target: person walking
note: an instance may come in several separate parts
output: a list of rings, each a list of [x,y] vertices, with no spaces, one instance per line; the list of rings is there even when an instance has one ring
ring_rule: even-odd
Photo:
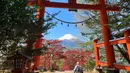
[[[74,73],[83,73],[83,70],[79,63],[80,62],[77,62],[73,70],[74,70]]]

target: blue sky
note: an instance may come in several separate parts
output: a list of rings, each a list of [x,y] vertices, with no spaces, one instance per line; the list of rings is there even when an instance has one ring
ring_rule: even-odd
[[[69,27],[67,26],[68,24],[63,23],[65,24],[61,25],[60,21],[54,28],[49,30],[49,35],[48,33],[45,37],[44,35],[44,38],[49,39],[57,39],[65,35],[66,34],[72,34],[74,36],[79,37],[80,36],[80,32],[79,31],[75,26],[76,25],[70,24]],[[52,8],[46,8],[46,11],[52,14],[57,12],[60,11],[61,11],[56,17],[60,19],[65,21],[74,22],[75,20],[73,12],[69,12],[68,9],[64,9]],[[61,1],[65,2],[68,0],[63,0]],[[58,0],[51,0],[54,1],[60,1]]]

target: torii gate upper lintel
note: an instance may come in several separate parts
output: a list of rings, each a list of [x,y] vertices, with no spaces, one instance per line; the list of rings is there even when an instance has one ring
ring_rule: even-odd
[[[111,37],[110,36],[110,31],[107,25],[108,24],[108,20],[107,11],[119,11],[120,8],[115,6],[110,6],[104,3],[106,2],[103,0],[98,0],[98,4],[92,4],[94,5],[90,4],[78,4],[77,5],[76,0],[68,0],[68,3],[55,2],[51,2],[48,0],[29,0],[29,1],[28,5],[32,5],[35,4],[39,6],[40,8],[40,10],[39,10],[37,15],[37,19],[42,18],[44,17],[45,7],[60,8],[74,9],[72,8],[77,9],[92,10],[96,10],[100,11],[100,21],[102,26],[102,30],[104,42],[106,52],[107,64],[108,67],[112,67],[114,62],[115,62],[115,58],[114,51],[112,47],[113,46],[111,46],[109,41]],[[37,43],[41,41],[36,41],[36,45],[39,45],[39,43]],[[42,47],[40,46],[36,46],[38,47],[34,47],[37,48]],[[96,58],[96,62],[97,61],[100,59]],[[98,61],[96,65],[97,67],[98,65]],[[37,62],[39,62],[38,60]],[[37,64],[36,66],[38,66]]]
[[[77,4],[75,1],[77,0],[71,0],[73,1],[69,0],[69,3],[53,2],[48,1],[50,0],[45,0],[39,1],[35,0],[33,1],[29,0],[28,6],[30,6],[34,4],[37,4],[38,6],[45,7],[60,8],[64,8],[69,9],[70,8],[71,9],[72,8],[77,9],[90,10],[100,10],[101,9],[103,5],[99,4],[92,4],[94,5],[90,4]],[[115,6],[105,5],[106,10],[109,11],[119,11],[120,7]],[[100,2],[101,0],[98,1]]]

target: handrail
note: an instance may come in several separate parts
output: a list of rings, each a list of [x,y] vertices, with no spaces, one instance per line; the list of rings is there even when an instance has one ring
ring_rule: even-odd
[[[126,39],[124,37],[122,38],[117,39],[113,40],[110,40],[110,43],[111,45],[120,44],[126,43]],[[98,46],[96,47],[103,47],[104,46],[104,42],[100,43],[95,44]]]

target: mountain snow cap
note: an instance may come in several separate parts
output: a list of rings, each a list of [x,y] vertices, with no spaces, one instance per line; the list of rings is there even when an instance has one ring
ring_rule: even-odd
[[[59,38],[59,40],[76,40],[78,39],[74,36],[70,34],[65,34],[65,35]]]

